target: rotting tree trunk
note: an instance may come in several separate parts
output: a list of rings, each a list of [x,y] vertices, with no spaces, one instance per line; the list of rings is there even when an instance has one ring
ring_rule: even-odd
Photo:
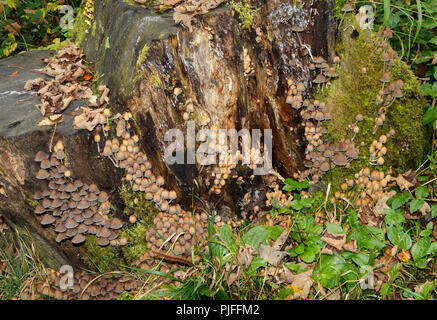
[[[273,129],[273,168],[286,178],[302,168],[304,142],[299,113],[285,103],[288,78],[305,84],[305,97],[312,91],[312,76],[309,68],[310,58],[300,43],[310,46],[312,55],[332,58],[333,31],[332,24],[332,1],[252,1],[259,10],[257,22],[250,30],[242,30],[236,13],[225,4],[203,16],[196,16],[192,31],[174,25],[171,11],[160,15],[153,14],[151,10],[122,1],[95,1],[94,21],[82,44],[88,61],[93,63],[97,72],[104,75],[102,81],[111,88],[111,108],[120,112],[130,110],[135,118],[142,148],[152,160],[155,174],[166,176],[166,187],[177,190],[184,209],[190,209],[192,192],[214,204],[220,200],[219,213],[241,213],[264,203],[265,177],[248,178],[253,172],[246,167],[237,167],[237,173],[245,178],[242,185],[231,179],[220,196],[210,193],[211,168],[185,164],[168,166],[163,160],[165,145],[163,138],[168,129],[178,128],[184,130],[183,107],[188,100],[193,101],[196,112],[206,112],[218,128]],[[32,160],[39,150],[48,151],[53,131],[53,127],[37,127],[36,122],[42,118],[34,106],[39,100],[23,90],[25,82],[41,75],[26,70],[38,70],[44,66],[40,59],[49,55],[48,51],[34,51],[0,61],[0,187],[5,188],[5,194],[0,194],[0,214],[13,226],[22,231],[28,230],[41,254],[41,259],[45,265],[58,269],[61,264],[81,265],[79,249],[68,241],[58,245],[55,241],[56,233],[51,229],[42,227],[34,213],[32,195],[45,187],[34,177],[39,165]],[[117,193],[123,172],[99,157],[92,135],[86,131],[73,131],[71,113],[81,102],[75,102],[65,111],[65,121],[57,126],[53,141],[63,140],[74,177],[86,183],[94,183],[112,195],[111,202],[122,209]],[[291,30],[292,25],[298,25],[306,29],[299,36]],[[246,192],[251,195],[248,208],[240,201]],[[181,87],[182,93],[176,97],[173,90]],[[140,58],[147,44],[148,50],[145,59]],[[256,28],[263,33],[258,43]],[[18,70],[18,78],[8,76]]]
[[[217,127],[227,129],[273,129],[273,168],[286,178],[302,169],[304,143],[300,114],[285,103],[288,79],[305,84],[304,98],[312,91],[312,75],[309,67],[311,56],[321,56],[332,61],[334,33],[332,17],[332,1],[308,1],[302,2],[277,0],[273,1],[251,1],[252,5],[259,9],[255,25],[249,30],[242,30],[238,16],[226,3],[202,16],[195,16],[191,33],[187,28],[175,27],[171,12],[160,15],[151,13],[149,9],[119,1],[95,2],[94,22],[82,44],[88,60],[95,62],[96,71],[104,75],[103,80],[111,89],[111,104],[118,111],[130,110],[135,117],[143,150],[152,158],[154,170],[166,177],[167,186],[179,190],[186,207],[191,205],[191,191],[215,203],[220,199],[224,207],[238,213],[244,209],[238,203],[246,192],[263,191],[263,178],[248,179],[252,171],[239,168],[246,181],[241,185],[229,180],[220,196],[210,193],[211,168],[201,168],[197,165],[181,164],[170,166],[163,162],[165,145],[163,137],[168,129],[178,128],[185,132],[182,116],[187,102],[193,101],[196,113],[206,112]],[[306,30],[298,35],[290,29],[294,24]],[[177,97],[173,91],[177,87],[183,90]],[[262,205],[262,201],[251,201],[251,206]],[[307,44],[311,51],[310,55],[303,45]],[[258,195],[251,200],[263,200]]]

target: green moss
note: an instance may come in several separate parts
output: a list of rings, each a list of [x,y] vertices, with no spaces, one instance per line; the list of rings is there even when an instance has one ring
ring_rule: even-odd
[[[159,87],[161,84],[161,80],[159,74],[156,72],[154,72],[150,77],[150,79],[154,85],[155,87]]]
[[[382,84],[380,80],[384,67],[379,55],[375,54],[376,46],[373,41],[365,43],[364,31],[361,31],[359,37],[355,39],[350,37],[351,28],[343,34],[341,45],[336,48],[343,48],[340,54],[342,62],[339,77],[326,89],[315,94],[316,98],[326,102],[326,105],[332,116],[332,120],[326,124],[329,140],[336,142],[346,137],[353,138],[353,132],[347,127],[355,122],[356,115],[361,113],[365,119],[358,124],[360,130],[353,141],[358,147],[362,141],[365,145],[360,147],[360,158],[351,162],[350,168],[337,167],[325,174],[325,179],[335,185],[342,182],[364,167],[369,166],[369,148],[373,139],[378,139],[380,135],[385,134],[392,128],[396,131],[395,135],[389,138],[386,146],[388,150],[383,166],[375,166],[380,170],[385,170],[392,166],[394,173],[402,172],[415,167],[426,153],[429,139],[426,130],[422,125],[421,120],[425,101],[420,90],[420,83],[406,64],[398,59],[395,60],[395,65],[392,69],[391,77],[392,81],[400,79],[404,81],[403,96],[387,108],[385,123],[373,133],[375,121],[380,107],[375,101]],[[367,72],[361,72],[364,67]]]
[[[145,199],[145,192],[133,192],[130,184],[125,182],[122,185],[120,189],[120,195],[124,202],[125,206],[124,213],[129,216],[134,214],[138,220],[135,224],[127,225],[120,230],[120,237],[125,237],[127,240],[127,245],[122,247],[124,256],[129,264],[147,251],[146,233],[158,211],[152,202]]]
[[[245,29],[250,29],[250,28],[253,24],[256,16],[260,8],[256,8],[248,3],[249,0],[243,0],[236,2],[232,0],[231,0],[229,4],[230,4],[231,8],[235,10],[239,15],[239,20],[240,18],[242,28]]]
[[[86,34],[86,32],[85,32],[88,28],[88,26],[85,21],[86,21],[86,17],[83,15],[82,11],[85,5],[86,1],[87,0],[83,0],[81,6],[81,8],[75,18],[74,27],[71,34],[72,34],[72,38],[77,46],[80,47],[81,44]]]
[[[111,271],[118,269],[120,265],[124,264],[123,258],[118,251],[116,247],[109,246],[103,247],[98,245],[98,238],[93,235],[87,235],[85,244],[80,248],[81,256],[90,267],[96,269],[101,273]]]
[[[146,59],[147,55],[148,52],[150,48],[148,44],[146,43],[143,47],[138,57],[136,64],[137,69],[140,69],[141,66]]]
[[[96,21],[93,22],[92,31],[92,36],[95,37],[96,27]]]

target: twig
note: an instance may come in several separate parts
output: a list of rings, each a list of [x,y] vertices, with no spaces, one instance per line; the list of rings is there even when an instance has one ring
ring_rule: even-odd
[[[34,73],[39,74],[45,75],[47,74],[42,72],[30,70],[23,67],[17,66],[12,66],[8,65],[8,68],[15,68],[25,70],[25,71]]]
[[[194,266],[194,264],[188,260],[183,258],[174,256],[168,255],[162,252],[155,250],[152,249],[151,252],[152,252],[160,257],[170,261],[177,262],[191,266]]]

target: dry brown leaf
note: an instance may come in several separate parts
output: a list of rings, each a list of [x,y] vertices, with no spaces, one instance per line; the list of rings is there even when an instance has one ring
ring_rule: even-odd
[[[273,244],[272,247],[274,249],[279,250],[281,249],[283,245],[286,241],[288,237],[289,232],[286,230],[284,230],[281,234],[276,240]]]
[[[96,109],[92,109],[85,107],[79,107],[74,110],[74,116],[73,127],[78,130],[85,129],[92,131],[97,125],[102,123],[101,112],[103,112],[103,108]]]
[[[388,209],[389,208],[386,202],[396,194],[396,191],[392,190],[392,191],[384,193],[379,199],[376,204],[373,210],[376,215],[379,216],[383,216],[384,214],[384,209]]]
[[[284,256],[286,256],[286,252],[280,251],[275,249],[270,246],[260,244],[259,249],[259,253],[261,258],[265,260],[267,262],[274,266],[277,266]]]
[[[19,23],[15,22],[12,23],[3,27],[8,33],[12,33],[15,36],[19,36],[21,31],[22,27]]]
[[[431,212],[431,208],[427,202],[425,202],[419,210],[420,213],[424,216]]]
[[[324,236],[320,239],[326,242],[326,246],[322,249],[322,253],[331,254],[335,251],[336,252],[341,253],[346,242],[346,235],[344,234],[333,234],[326,232]]]
[[[306,299],[312,286],[314,281],[312,280],[310,272],[308,271],[298,274],[294,274],[289,270],[285,267],[278,272],[278,277],[282,282],[290,284],[286,287],[290,287],[294,290],[294,294],[287,298],[292,300],[299,299]]]

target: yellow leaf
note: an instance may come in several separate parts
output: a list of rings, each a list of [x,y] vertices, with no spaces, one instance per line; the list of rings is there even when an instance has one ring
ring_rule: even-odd
[[[406,263],[410,260],[411,257],[409,252],[404,249],[402,251],[398,253],[398,256],[397,254],[399,260]]]

